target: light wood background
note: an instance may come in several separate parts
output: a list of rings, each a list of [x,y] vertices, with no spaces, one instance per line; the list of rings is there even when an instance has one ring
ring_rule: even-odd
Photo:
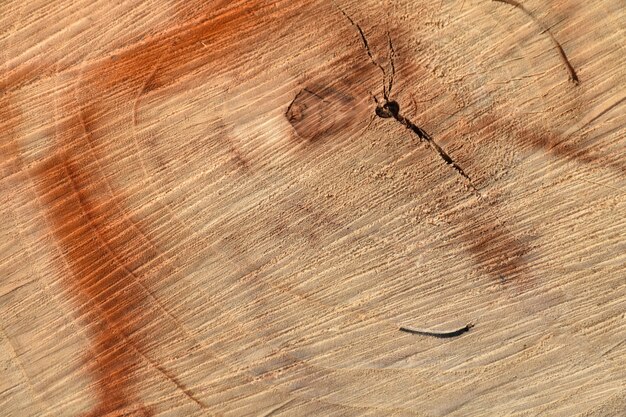
[[[0,416],[197,416],[206,415],[626,416],[626,3],[622,0],[520,0],[521,4],[480,0],[317,1],[3,0],[0,11]],[[463,176],[396,119],[375,117],[375,98],[384,103],[383,90],[400,105],[400,114],[428,133],[467,175]],[[451,330],[472,321],[476,326],[457,338],[441,339],[398,332],[399,325]],[[580,82],[574,83],[552,38],[560,44]]]

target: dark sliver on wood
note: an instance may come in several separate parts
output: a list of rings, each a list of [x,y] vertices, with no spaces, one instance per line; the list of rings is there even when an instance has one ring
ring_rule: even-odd
[[[438,338],[450,338],[459,336],[464,333],[469,331],[475,324],[470,323],[460,328],[446,331],[430,330],[432,329],[415,328],[407,326],[403,326],[399,328],[400,331],[408,333],[426,336],[430,336]]]

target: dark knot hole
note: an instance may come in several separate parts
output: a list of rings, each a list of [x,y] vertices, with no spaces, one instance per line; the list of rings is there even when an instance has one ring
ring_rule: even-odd
[[[375,110],[375,114],[379,117],[384,118],[398,118],[400,106],[397,102],[392,100],[393,101],[386,101],[382,106],[378,105]]]

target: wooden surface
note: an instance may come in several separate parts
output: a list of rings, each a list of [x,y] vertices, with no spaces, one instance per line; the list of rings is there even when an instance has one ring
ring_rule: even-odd
[[[432,416],[617,416],[626,414],[626,110],[626,4],[623,0],[491,1],[103,1],[4,1],[0,2],[0,331],[0,416],[401,415]],[[449,339],[399,332],[400,325],[437,331],[459,328],[473,322],[471,330]],[[375,116],[377,105],[395,101],[400,111]]]

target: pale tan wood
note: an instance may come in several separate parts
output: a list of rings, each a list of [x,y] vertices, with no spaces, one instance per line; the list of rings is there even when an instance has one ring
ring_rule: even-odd
[[[626,412],[626,246],[625,169],[626,103],[625,2],[576,0],[504,2],[484,1],[92,1],[11,1],[0,3],[0,176],[0,416],[380,415],[457,416],[618,416]],[[459,336],[445,339],[399,332],[400,325],[443,332],[469,324],[475,326]],[[398,117],[376,118],[374,97],[384,105],[384,92],[400,106]],[[418,126],[453,160],[457,170],[402,123]],[[561,46],[580,83],[574,83],[551,37]]]

